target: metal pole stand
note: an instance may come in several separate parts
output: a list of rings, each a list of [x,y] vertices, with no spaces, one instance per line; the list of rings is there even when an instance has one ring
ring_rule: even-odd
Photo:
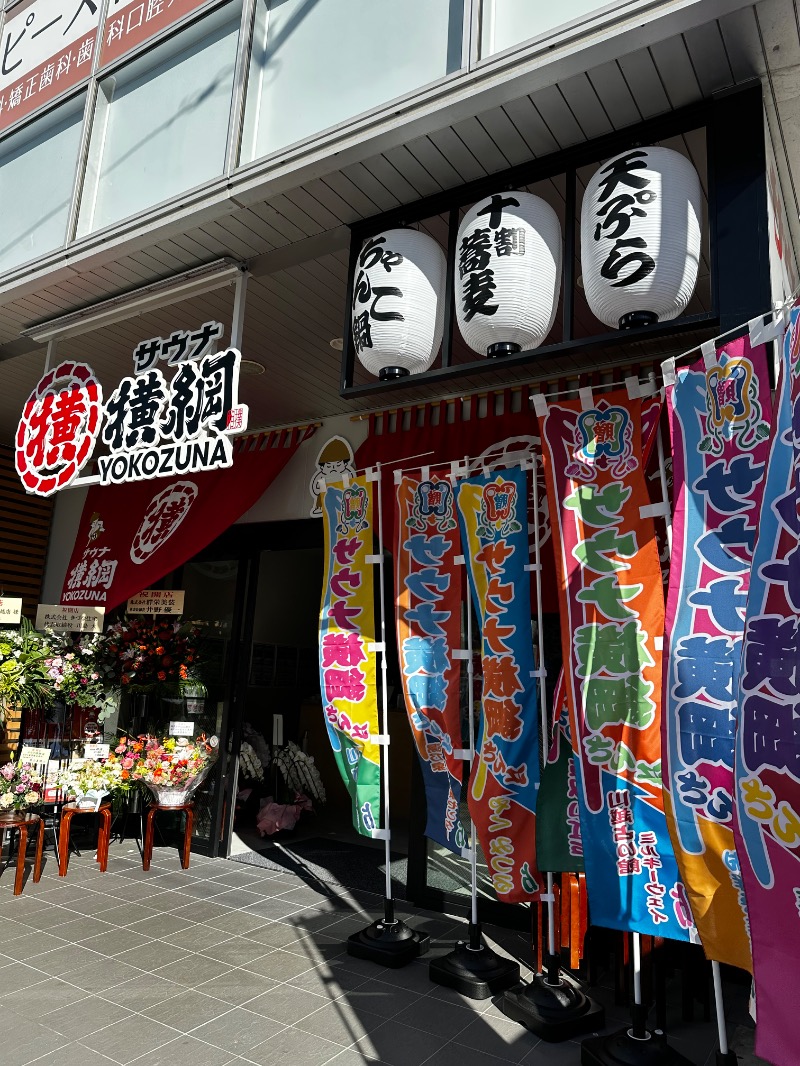
[[[354,957],[371,961],[390,968],[401,968],[428,951],[430,944],[429,934],[412,929],[401,920],[395,917],[393,899],[388,897],[384,901],[384,917],[377,920],[364,929],[351,935],[347,941],[347,953]]]
[[[646,1027],[647,1009],[642,1002],[641,977],[641,945],[640,934],[633,932],[633,968],[634,1002],[631,1009],[633,1025],[608,1036],[588,1038],[581,1043],[581,1066],[692,1066],[689,1060],[668,1045],[666,1035],[659,1029],[649,1031]]]

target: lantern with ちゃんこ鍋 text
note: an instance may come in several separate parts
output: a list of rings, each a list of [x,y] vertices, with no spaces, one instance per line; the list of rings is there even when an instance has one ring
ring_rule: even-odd
[[[364,367],[382,380],[391,380],[428,370],[435,359],[441,344],[443,331],[446,260],[442,248],[431,236],[414,229],[399,228],[388,230],[366,240],[356,262],[351,309],[351,329],[355,353]]]
[[[611,328],[631,328],[672,320],[684,312],[695,289],[701,252],[702,192],[699,177],[692,163],[678,152],[660,146],[632,149],[613,158],[599,167],[587,185],[581,211],[581,251],[582,283],[589,308],[598,319]]]
[[[465,341],[475,352],[492,358],[539,347],[550,332],[556,311],[560,287],[562,252],[561,226],[557,214],[545,200],[524,191],[515,191],[485,197],[466,213],[458,231],[455,271],[455,297],[458,326]]]

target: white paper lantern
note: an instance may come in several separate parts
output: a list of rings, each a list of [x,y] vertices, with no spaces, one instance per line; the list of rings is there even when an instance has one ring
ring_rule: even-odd
[[[526,192],[514,191],[488,197],[475,204],[465,215],[458,232],[455,271],[456,312],[459,329],[468,346],[480,354],[495,357],[540,346],[550,331],[555,316],[560,286],[562,250],[561,227],[555,211],[542,199]]]
[[[446,274],[446,258],[439,244],[430,236],[417,230],[401,228],[386,231],[364,242],[356,267],[351,314],[352,335],[357,356],[368,371],[384,381],[423,372],[431,366],[441,345],[444,320],[444,294]]]
[[[590,309],[599,320],[615,329],[652,324],[674,319],[686,309],[695,287],[701,251],[702,192],[698,175],[691,162],[678,152],[660,147],[647,147],[622,153],[601,166],[588,183],[581,210],[581,248],[583,287]]]

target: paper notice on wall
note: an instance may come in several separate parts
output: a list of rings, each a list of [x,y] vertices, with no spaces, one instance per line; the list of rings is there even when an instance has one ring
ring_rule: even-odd
[[[146,590],[129,599],[127,603],[127,614],[179,615],[183,613],[185,594],[184,590]]]
[[[37,630],[50,629],[56,632],[69,633],[102,633],[106,608],[99,607],[38,604],[35,626]]]

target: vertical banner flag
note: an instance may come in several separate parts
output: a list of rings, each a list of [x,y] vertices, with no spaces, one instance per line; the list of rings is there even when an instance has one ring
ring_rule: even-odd
[[[369,559],[373,552],[373,523],[372,486],[364,477],[351,480],[349,487],[328,486],[323,498],[323,516],[325,539],[325,573],[320,614],[320,663],[322,700],[326,726],[338,768],[352,800],[354,826],[361,835],[371,836],[373,829],[380,828],[380,754],[375,739],[379,733],[376,684],[375,617],[373,566]]]
[[[643,466],[650,443],[642,423],[643,406],[650,412],[653,405],[621,389],[591,402],[567,401],[538,406],[555,539],[554,546],[565,602],[562,614],[562,644],[573,737],[580,760],[581,827],[592,922],[610,928],[687,940],[693,923],[667,830],[662,798],[660,717],[664,605],[660,567]]]
[[[584,873],[583,850],[580,823],[577,758],[573,749],[566,691],[563,669],[559,675],[554,697],[554,726],[547,759],[543,768],[537,806],[537,861],[540,871]]]
[[[460,667],[452,652],[461,647],[461,567],[455,560],[460,554],[460,539],[455,512],[453,487],[448,480],[415,480],[403,476],[397,487],[397,513],[395,522],[397,583],[396,620],[402,683],[410,723],[423,773],[427,810],[426,836],[457,854],[467,845],[459,813],[463,762],[453,753],[461,748]]]
[[[540,775],[539,756],[539,719],[531,624],[530,583],[525,567],[529,559],[526,514],[527,483],[525,473],[519,469],[480,475],[458,483],[457,502],[464,551],[474,603],[482,629],[482,714],[469,788],[469,808],[499,900],[512,903],[535,900],[540,889],[535,859],[535,814]]]
[[[737,834],[736,840],[750,920],[757,1010],[756,1054],[780,1066],[797,1063],[797,1019],[800,1008],[796,964],[800,949],[800,307],[795,307],[784,339],[780,386],[751,575],[741,667],[740,699],[735,758]]]
[[[707,366],[704,358],[677,372],[675,384],[667,387],[673,463],[673,535],[666,623],[663,719],[663,776],[665,808],[677,859],[706,957],[748,970],[752,966],[742,882],[733,837],[733,771],[736,710],[745,610],[769,439],[770,395],[765,347],[752,348],[744,336],[724,346]]]

